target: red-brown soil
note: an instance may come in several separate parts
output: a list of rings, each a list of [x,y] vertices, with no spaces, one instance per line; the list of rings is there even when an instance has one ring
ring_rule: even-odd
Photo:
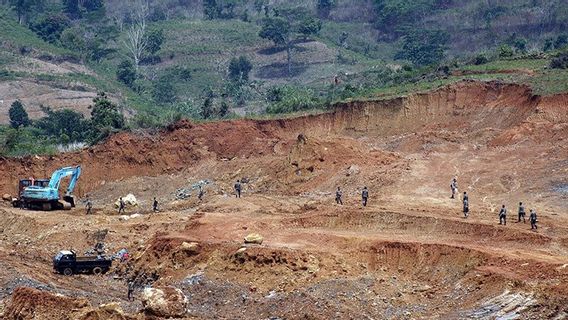
[[[83,166],[77,196],[89,194],[95,205],[95,215],[85,216],[82,207],[68,212],[31,212],[4,207],[0,229],[0,312],[7,319],[73,319],[91,313],[92,319],[145,316],[139,299],[126,300],[126,279],[134,279],[140,286],[177,287],[188,297],[186,319],[496,319],[567,318],[568,306],[568,95],[537,97],[526,87],[495,82],[462,82],[433,91],[390,100],[342,103],[329,113],[276,120],[238,120],[195,124],[183,120],[157,133],[131,132],[117,134],[104,143],[82,151],[55,156],[0,160],[0,168],[5,173],[0,192],[13,194],[19,177],[47,177],[56,167],[79,164]],[[58,250],[72,248],[82,252],[92,248],[101,229],[106,235],[105,244],[111,253],[127,247],[133,256],[129,264],[117,263],[107,276],[79,275],[67,277],[52,273],[51,258]],[[115,214],[114,200],[131,192],[140,200],[140,206],[127,211],[143,215],[126,219]],[[539,213],[539,230],[531,232],[529,223],[515,223],[517,206],[521,200]],[[469,192],[471,215],[463,219],[460,199],[450,200],[449,182],[456,175],[461,192]],[[195,189],[189,199],[176,199],[177,189],[188,188],[200,180],[209,180],[203,201],[196,200]],[[245,235],[255,232],[265,237],[262,245],[248,245],[240,251]],[[231,189],[236,179],[245,180],[243,198],[235,199]],[[507,226],[498,225],[497,212],[502,203],[509,209]],[[360,204],[361,187],[369,186],[371,203],[365,209]],[[333,204],[335,187],[344,189],[344,206]],[[151,199],[155,196],[160,200],[161,212],[151,214]],[[33,318],[31,311],[48,317]]]

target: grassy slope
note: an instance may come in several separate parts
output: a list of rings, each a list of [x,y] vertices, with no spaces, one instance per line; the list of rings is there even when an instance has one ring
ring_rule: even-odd
[[[209,88],[217,89],[224,85],[228,63],[233,56],[245,55],[253,61],[254,67],[252,77],[267,86],[284,83],[293,83],[310,86],[317,90],[326,90],[334,74],[357,74],[378,66],[383,66],[391,60],[396,50],[396,43],[378,43],[368,42],[375,37],[374,30],[370,24],[361,22],[350,23],[327,21],[317,39],[320,45],[300,44],[302,48],[294,53],[293,61],[302,61],[301,72],[291,78],[281,78],[271,77],[271,72],[280,72],[286,56],[283,52],[270,52],[271,42],[258,37],[259,26],[256,22],[249,23],[236,20],[192,21],[188,20],[171,20],[150,25],[165,30],[167,40],[159,54],[162,59],[160,64],[143,68],[159,75],[172,66],[183,66],[192,70],[192,80],[188,83],[177,83],[177,90],[183,100],[192,100],[199,104],[203,91]],[[538,94],[549,94],[568,91],[565,71],[547,69],[548,59],[526,59],[522,60],[499,60],[480,66],[468,65],[457,68],[462,71],[481,73],[462,76],[452,76],[446,79],[414,83],[374,89],[367,93],[364,97],[391,96],[418,90],[425,90],[463,79],[495,79],[531,84]],[[98,64],[89,64],[89,68],[95,72],[95,76],[76,73],[58,76],[23,72],[7,74],[0,72],[0,81],[21,78],[31,78],[60,87],[66,83],[77,82],[111,93],[120,98],[131,108],[159,114],[161,108],[154,105],[147,96],[142,97],[115,80],[116,65],[127,53],[122,50],[115,59]],[[19,46],[28,46],[44,53],[59,56],[74,54],[69,51],[44,42],[32,32],[0,12],[0,28],[7,31],[0,33],[0,39],[9,50],[0,50],[0,66],[17,63]],[[339,40],[342,32],[348,32],[347,48],[339,48]],[[341,64],[336,57],[339,53],[345,59]],[[526,75],[526,70],[535,71],[533,76]],[[264,100],[257,98],[256,104],[263,104]],[[151,83],[147,82],[147,91],[151,90]],[[367,47],[370,51],[364,54]]]

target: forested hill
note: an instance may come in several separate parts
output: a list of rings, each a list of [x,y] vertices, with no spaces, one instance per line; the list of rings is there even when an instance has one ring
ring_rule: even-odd
[[[53,151],[52,145],[67,145],[73,142],[94,143],[116,130],[158,127],[182,117],[204,120],[270,113],[283,113],[326,108],[338,101],[400,94],[470,77],[529,83],[537,92],[545,94],[565,91],[563,70],[568,63],[565,52],[568,41],[568,2],[561,0],[474,0],[468,1],[446,0],[289,0],[0,0],[0,124],[0,154],[11,155]]]

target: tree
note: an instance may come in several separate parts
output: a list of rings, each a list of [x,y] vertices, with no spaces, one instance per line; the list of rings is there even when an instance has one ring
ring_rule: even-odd
[[[136,71],[132,63],[128,60],[123,60],[118,66],[116,73],[116,76],[119,81],[125,84],[130,87],[132,87],[136,78]]]
[[[10,124],[12,128],[16,128],[28,126],[32,123],[31,122],[27,113],[24,108],[22,103],[18,99],[11,104],[9,111]]]
[[[26,22],[27,15],[31,12],[33,11],[34,7],[38,7],[42,5],[42,0],[10,0],[9,3],[12,8],[16,11],[18,17],[18,21],[20,25]]]
[[[88,132],[87,127],[87,122],[84,118],[83,114],[67,109],[54,111],[47,107],[42,107],[42,111],[48,116],[42,118],[35,122],[34,126],[42,130],[45,135],[53,137],[59,140],[59,142],[64,143],[81,141],[85,141]]]
[[[73,20],[81,18],[81,14],[82,16],[81,10],[79,6],[79,0],[62,0],[63,7],[63,11],[69,18]]]
[[[84,8],[88,11],[96,11],[103,8],[104,6],[103,0],[83,0],[81,1]]]
[[[218,5],[216,0],[204,0],[203,3],[203,11],[204,15],[207,19],[211,20],[219,18],[219,17],[221,13]]]
[[[208,119],[212,117],[213,113],[213,97],[211,92],[205,99],[201,109],[201,117],[204,119]]]
[[[325,19],[329,18],[331,11],[335,5],[335,1],[333,0],[318,0],[317,3],[316,7],[318,15],[321,18],[325,18]]]
[[[319,33],[322,27],[322,23],[321,20],[311,17],[306,17],[298,27],[298,31],[304,38],[305,39],[311,35],[315,35]]]
[[[254,7],[257,14],[258,15],[260,15],[264,7],[268,5],[268,0],[255,0],[254,3]]]
[[[203,0],[203,13],[206,18],[210,20],[217,19],[231,19],[235,17],[235,9],[242,0]]]
[[[306,37],[306,34],[313,34],[318,32],[321,27],[321,22],[314,18],[310,18],[308,13],[305,9],[299,8],[286,8],[278,10],[278,16],[266,18],[263,19],[261,29],[259,33],[259,37],[273,41],[275,45],[285,47],[287,55],[288,74],[291,74],[291,58],[294,41],[296,41],[298,36]]]
[[[231,59],[229,66],[229,77],[232,81],[239,82],[244,81],[248,81],[249,77],[249,74],[252,69],[252,64],[248,58],[244,56],[241,56],[238,58],[235,57]]]
[[[132,25],[130,27],[127,32],[127,40],[123,41],[125,46],[131,55],[134,61],[135,67],[137,69],[142,59],[148,44],[148,39],[146,36],[146,20],[148,16],[149,9],[147,0],[136,0],[134,7],[135,12],[134,13]]]
[[[222,118],[226,117],[229,113],[229,108],[230,108],[228,103],[224,100],[223,100],[219,109],[218,114],[219,117]]]
[[[449,36],[446,32],[435,30],[417,30],[407,33],[403,38],[403,43],[402,50],[398,52],[395,56],[396,59],[406,59],[419,66],[434,64],[440,61],[444,58],[444,53]]]
[[[93,105],[89,107],[91,107],[91,121],[92,127],[97,135],[100,133],[106,128],[116,129],[120,129],[124,127],[125,123],[124,116],[120,112],[117,105],[111,102],[108,98],[104,92],[100,92],[93,100]]]
[[[564,34],[560,34],[555,41],[554,46],[557,49],[561,49],[568,45],[568,35]]]
[[[165,39],[165,37],[162,29],[153,29],[148,32],[147,39],[146,38],[147,46],[147,51],[152,55],[154,55],[160,50],[163,43]]]
[[[291,32],[291,27],[289,22],[279,17],[274,17],[272,18],[267,18],[263,19],[262,28],[259,34],[260,37],[273,41],[275,45],[280,46],[285,46],[287,53],[288,69],[288,73],[291,74],[291,47],[292,45],[290,40]]]
[[[62,33],[65,29],[69,27],[70,23],[68,18],[61,14],[51,14],[44,16],[39,19],[31,25],[31,29],[40,37],[44,40],[51,43],[57,43],[59,40]]]
[[[153,90],[152,95],[154,99],[157,103],[171,103],[176,102],[177,98],[174,86],[173,85],[173,79],[169,76],[163,76],[153,83]]]

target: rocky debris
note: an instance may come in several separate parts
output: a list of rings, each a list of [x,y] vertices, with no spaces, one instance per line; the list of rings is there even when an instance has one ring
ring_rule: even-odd
[[[157,288],[145,288],[142,295],[142,302],[144,310],[147,314],[162,317],[181,317],[185,315],[188,301],[186,297],[181,290],[173,287],[165,287],[161,289]]]
[[[119,216],[119,221],[126,221],[133,218],[137,218],[141,216],[140,214],[136,213],[135,214],[129,215],[123,215]]]
[[[347,170],[346,176],[350,176],[358,174],[360,171],[360,167],[356,165],[352,165],[348,167]]]
[[[191,189],[187,188],[181,188],[177,190],[176,191],[176,200],[181,200],[189,198],[191,195]]]
[[[12,197],[11,195],[6,193],[7,194],[3,194],[2,199],[2,200],[7,201],[12,201]]]
[[[191,197],[191,194],[193,190],[197,190],[202,188],[202,187],[211,183],[209,180],[200,180],[189,187],[181,188],[176,190],[175,196],[176,200],[183,200]]]
[[[189,254],[194,254],[198,253],[199,249],[199,243],[195,242],[185,242],[185,241],[180,245],[180,249],[185,252]]]
[[[262,244],[263,240],[263,238],[260,234],[256,233],[251,233],[244,238],[244,243],[247,244]]]
[[[182,281],[182,284],[191,286],[194,285],[202,283],[202,282],[204,279],[205,278],[203,272],[198,272],[198,273],[191,275],[186,278]]]

